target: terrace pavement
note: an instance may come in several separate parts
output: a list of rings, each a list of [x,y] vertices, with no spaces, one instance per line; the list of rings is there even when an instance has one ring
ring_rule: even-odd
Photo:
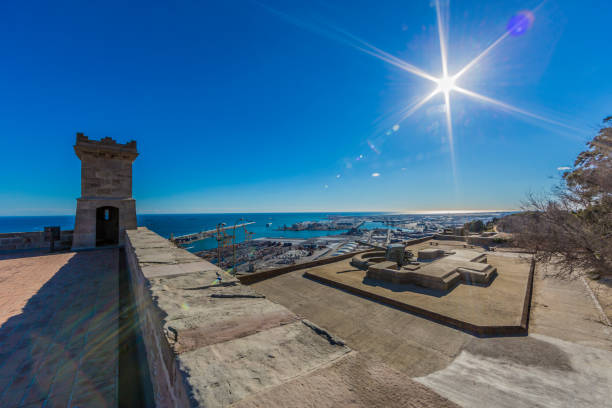
[[[119,249],[107,249],[87,252],[47,254],[40,252],[26,252],[0,255],[0,406],[5,408],[20,407],[104,407],[117,405],[118,373],[118,327],[119,287],[118,283]]]

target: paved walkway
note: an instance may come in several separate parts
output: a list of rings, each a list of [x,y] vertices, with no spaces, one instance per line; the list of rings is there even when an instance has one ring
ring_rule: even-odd
[[[119,253],[117,248],[87,252],[54,254],[28,253],[17,255],[0,255],[0,407],[102,407],[117,406],[118,351],[118,269]]]

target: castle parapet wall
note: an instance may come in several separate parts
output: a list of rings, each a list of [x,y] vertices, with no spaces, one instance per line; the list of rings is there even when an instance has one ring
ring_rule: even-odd
[[[282,386],[317,369],[329,366],[332,362],[349,355],[350,349],[341,341],[323,329],[301,318],[283,306],[269,300],[224,271],[166,240],[148,229],[126,230],[125,248],[132,289],[143,336],[156,405],[160,407],[217,407],[228,406],[275,387]]]
[[[46,250],[50,250],[50,241],[45,241],[45,233],[42,231],[35,231],[31,232],[0,233],[0,252],[39,249]],[[60,230],[60,240],[54,242],[54,249],[57,250],[69,249],[72,244],[73,230]]]

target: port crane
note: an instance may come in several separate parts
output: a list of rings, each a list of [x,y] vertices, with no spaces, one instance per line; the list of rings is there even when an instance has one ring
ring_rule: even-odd
[[[171,234],[170,241],[178,245],[185,246],[194,242],[209,238],[220,234],[221,231],[224,231],[229,229],[242,227],[256,223],[252,221],[251,222],[247,222],[233,226],[228,226],[224,223],[218,224],[215,229],[206,230],[194,233],[183,235],[178,236],[174,236],[174,234]]]
[[[239,225],[236,224],[240,221],[243,221],[240,218],[234,226],[233,230],[232,243],[233,255],[233,259],[232,274],[236,274],[236,268],[237,264],[236,259],[236,228],[242,227],[244,232],[244,241],[246,246],[247,252],[247,258],[249,261],[249,268],[251,265],[251,256],[249,252],[250,242],[254,233],[247,230],[248,223],[244,223]]]

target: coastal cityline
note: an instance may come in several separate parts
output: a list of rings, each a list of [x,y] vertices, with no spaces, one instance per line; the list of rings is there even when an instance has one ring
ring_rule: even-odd
[[[447,0],[360,2],[345,0],[302,2],[263,0],[235,2],[102,2],[30,0],[0,6],[1,79],[0,118],[2,172],[0,194],[0,408],[561,408],[612,407],[612,129],[609,36],[611,17],[609,4],[538,0],[523,10],[518,1]]]

